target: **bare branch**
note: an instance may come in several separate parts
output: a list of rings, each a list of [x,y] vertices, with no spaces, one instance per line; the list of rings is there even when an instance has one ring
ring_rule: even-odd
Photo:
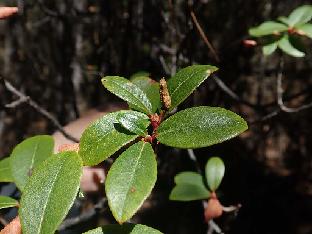
[[[53,123],[60,132],[68,139],[74,142],[78,143],[80,141],[79,140],[72,136],[64,130],[62,126],[59,122],[53,115],[43,108],[28,96],[27,96],[18,90],[8,81],[3,78],[1,78],[4,82],[5,88],[12,93],[16,95],[19,99],[9,104],[5,105],[5,107],[10,108],[15,108],[19,105],[23,103],[26,103]]]

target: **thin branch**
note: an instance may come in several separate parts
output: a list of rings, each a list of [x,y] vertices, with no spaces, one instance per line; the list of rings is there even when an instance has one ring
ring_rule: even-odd
[[[190,13],[194,24],[203,40],[209,49],[212,53],[214,57],[217,62],[220,62],[220,59],[216,51],[213,46],[208,39],[205,33],[200,25],[194,12],[193,11],[192,9]]]
[[[79,140],[72,136],[64,130],[62,126],[59,122],[53,115],[43,108],[28,96],[27,96],[18,90],[8,81],[3,78],[1,78],[4,82],[5,88],[12,93],[16,95],[19,99],[9,104],[5,105],[5,107],[10,108],[15,108],[19,105],[23,103],[26,103],[53,123],[58,130],[68,139],[74,142],[78,143],[80,141]]]
[[[312,107],[312,102],[308,104],[305,104],[301,106],[296,108],[292,108],[288,107],[284,104],[283,97],[284,89],[283,91],[282,83],[283,73],[282,75],[282,70],[278,73],[277,80],[277,101],[279,106],[282,111],[289,113],[293,113],[301,111]]]

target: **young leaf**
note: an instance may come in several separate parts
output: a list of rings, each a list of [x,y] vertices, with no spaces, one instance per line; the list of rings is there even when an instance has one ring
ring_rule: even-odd
[[[172,77],[167,81],[168,88],[171,99],[171,110],[178,106],[181,103],[206,79],[214,72],[218,69],[214,66],[208,65],[192,65],[194,66],[189,66],[180,70]]]
[[[272,54],[277,48],[278,44],[277,42],[273,42],[275,43],[268,44],[263,46],[262,50],[264,55],[268,55],[267,56]]]
[[[80,180],[82,173],[82,163],[81,159],[77,153],[68,151],[54,155],[45,161],[36,169],[26,185],[21,198],[21,206],[19,210],[19,214],[22,225],[23,233],[42,234],[54,234],[60,224],[67,214],[77,195],[79,188]]]
[[[249,34],[252,36],[256,37],[260,37],[268,35],[277,34],[288,30],[288,27],[285,25],[284,24],[273,21],[267,21],[263,23],[256,27],[249,29]]]
[[[14,207],[18,206],[18,202],[14,199],[10,197],[2,196],[0,196],[0,209]]]
[[[199,200],[206,199],[210,196],[210,192],[207,189],[200,174],[193,172],[182,172],[175,176],[175,181],[176,185],[174,188],[171,192],[169,199],[171,200],[182,201],[186,201]]]
[[[140,207],[144,201],[151,192],[152,188],[153,188],[157,178],[157,164],[154,152],[150,144],[146,142],[140,141],[130,147],[123,153],[116,160],[109,171],[105,183],[105,189],[108,203],[113,215],[118,222],[122,223],[131,218]]]
[[[10,157],[9,157],[2,159],[0,162],[0,182],[13,182],[14,180],[12,175],[10,161]]]
[[[19,189],[23,192],[24,186],[25,186],[29,176],[31,175],[33,170],[41,163],[52,155],[54,146],[54,141],[51,136],[43,135],[37,135],[39,136],[32,137],[25,140],[16,146],[13,151],[10,157],[11,167],[11,171],[14,181]]]
[[[279,21],[285,24],[285,25],[289,25],[289,19],[287,17],[283,16],[279,17],[278,16],[278,21]]]
[[[303,25],[302,25],[297,28],[299,31],[300,32],[304,34],[306,36],[312,39],[312,24],[308,23]]]
[[[304,5],[297,8],[289,15],[288,20],[289,26],[291,27],[299,25],[306,23],[312,19],[312,6],[310,5]]]
[[[284,52],[294,57],[304,57],[305,55],[306,54],[302,52],[297,49],[290,43],[288,35],[285,35],[278,43],[278,47]]]
[[[148,77],[144,76],[141,76],[131,79],[131,82],[138,86],[147,96],[152,106],[152,112],[154,113],[159,109],[161,108],[160,96],[159,91],[159,83],[153,80]],[[132,105],[128,105],[130,106],[131,109],[132,107]]]
[[[138,135],[145,136],[147,133],[146,127],[147,129],[147,127],[150,123],[149,117],[142,113],[133,111],[131,112],[127,112],[119,113],[118,117],[118,121],[123,127],[129,131]]]
[[[147,96],[146,95],[139,87],[132,83],[128,80],[122,77],[116,76],[107,76],[102,79],[102,81],[103,85],[111,92],[122,99],[128,102],[134,109],[147,114],[152,114],[152,106]]]
[[[126,113],[135,115],[137,112],[129,110],[127,111],[120,111],[112,113],[107,114],[93,123],[84,131],[80,140],[80,148],[79,153],[85,165],[91,166],[96,165],[103,161],[125,145],[136,139],[139,135],[130,132],[118,123],[118,116]],[[144,126],[147,127],[148,125]]]
[[[161,234],[161,232],[157,230],[147,226],[139,224],[125,224],[121,225],[107,225],[103,227],[99,227],[97,228],[84,233],[85,234]]]
[[[197,148],[204,147],[223,142],[236,136],[245,131],[248,127],[246,122],[241,117],[234,113],[223,108],[215,107],[202,106],[200,107],[193,107],[179,112],[165,120],[157,129],[157,139],[162,143],[169,146],[180,148]]]
[[[142,77],[149,77],[150,75],[150,73],[146,71],[139,71],[135,73],[130,76],[130,79],[131,81],[137,78]]]
[[[218,157],[213,157],[208,160],[208,161],[205,168],[205,171],[207,183],[211,191],[215,191],[219,186],[220,185],[224,175],[225,169],[225,167],[223,161]]]

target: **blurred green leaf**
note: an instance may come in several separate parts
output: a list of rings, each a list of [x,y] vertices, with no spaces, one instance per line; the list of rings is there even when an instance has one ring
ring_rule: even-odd
[[[97,228],[84,233],[85,234],[161,234],[161,232],[157,230],[147,226],[139,224],[125,224],[121,225],[107,225],[103,227],[99,227]]]
[[[312,18],[312,6],[310,5],[304,5],[297,8],[289,15],[288,20],[289,26],[291,27],[303,24],[309,22]]]
[[[267,55],[271,55],[274,51],[275,52],[278,46],[278,42],[273,42],[275,43],[268,44],[263,46],[262,48],[263,54],[269,56]]]
[[[14,181],[19,189],[23,191],[25,185],[29,177],[34,169],[45,160],[51,156],[53,152],[54,145],[54,141],[51,136],[43,135],[39,135],[27,139],[22,142],[16,146],[11,154],[10,158],[11,166],[11,171]]]
[[[312,39],[312,24],[308,23],[303,25],[302,25],[297,28],[301,34],[303,32],[305,35],[306,36]]]
[[[236,136],[245,131],[248,127],[246,122],[241,117],[234,113],[223,108],[215,107],[202,106],[200,107],[194,107],[178,112],[161,123],[157,130],[157,139],[162,143],[169,146],[180,148],[200,148],[223,142]]]
[[[205,168],[205,171],[207,183],[211,191],[215,191],[218,188],[222,181],[225,171],[225,167],[223,161],[218,157],[213,157],[208,160],[208,161]]]
[[[10,157],[9,157],[2,159],[0,162],[0,182],[14,182],[14,179],[12,175],[10,161]]]
[[[102,79],[102,81],[103,85],[111,92],[122,99],[128,102],[134,109],[147,114],[152,114],[152,107],[151,103],[145,93],[137,86],[128,80],[122,77],[116,76],[107,76]]]
[[[263,23],[256,27],[249,29],[249,33],[251,36],[258,37],[280,33],[288,30],[288,27],[285,25],[284,24],[273,21],[267,21]]]
[[[297,49],[291,44],[289,40],[289,36],[287,35],[285,35],[278,43],[278,47],[284,52],[289,55],[293,56],[294,57],[304,57],[305,55],[306,54],[302,52]]]
[[[134,79],[141,77],[149,77],[150,75],[150,73],[146,71],[139,71],[135,73],[130,76],[130,80],[132,81]]]
[[[168,88],[171,99],[171,110],[178,106],[181,103],[204,81],[214,72],[218,69],[214,66],[208,65],[192,65],[194,66],[189,66],[180,70],[172,77],[167,81]]]
[[[159,83],[153,80],[148,77],[144,77],[140,76],[142,77],[136,77],[132,79],[131,78],[131,82],[138,86],[147,96],[152,105],[152,112],[154,113],[159,109],[161,109],[161,105],[159,89]],[[132,107],[132,105],[128,105],[130,106],[131,109]]]
[[[171,192],[169,199],[171,200],[182,201],[187,201],[198,200],[207,199],[210,195],[210,193],[204,184],[202,176],[200,174],[193,172],[184,172],[177,174],[175,177],[175,181],[176,185]]]
[[[289,21],[287,17],[283,16],[279,17],[278,16],[278,21],[279,21],[287,25],[289,25]]]
[[[121,154],[113,164],[108,173],[105,183],[105,187],[106,195],[108,199],[108,203],[113,215],[118,222],[122,223],[131,218],[140,207],[144,201],[151,192],[155,184],[157,177],[157,164],[154,152],[150,144],[146,142],[141,141],[128,148],[125,152]]]
[[[0,209],[8,208],[13,207],[19,206],[18,205],[18,201],[17,201],[14,199],[10,197],[4,196],[0,196]]]
[[[138,135],[145,136],[147,133],[146,127],[147,129],[147,127],[150,123],[149,117],[146,115],[140,112],[137,112],[134,111],[130,112],[125,112],[119,113],[118,117],[118,121],[123,127],[129,131]]]
[[[82,160],[76,152],[64,152],[53,156],[43,162],[34,172],[27,183],[21,198],[21,206],[19,210],[19,214],[21,221],[23,233],[54,234],[60,224],[67,214],[73,203],[77,195],[79,189],[81,174],[82,176]]]
[[[120,125],[118,119],[118,115],[125,113],[131,114],[132,113],[139,113],[128,109],[127,111],[120,111],[107,114],[102,117],[94,122],[84,131],[80,140],[80,148],[79,153],[85,165],[91,166],[96,165],[103,161],[110,156],[127,144],[136,139],[139,135],[130,132]]]

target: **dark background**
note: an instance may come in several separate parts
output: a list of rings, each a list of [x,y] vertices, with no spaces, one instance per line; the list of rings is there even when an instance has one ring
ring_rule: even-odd
[[[107,105],[119,100],[103,89],[99,79],[103,75],[118,75],[127,77],[139,71],[146,71],[156,80],[174,74],[176,70],[191,64],[212,64],[221,68],[216,75],[241,98],[236,100],[218,86],[214,79],[208,79],[180,108],[196,105],[221,106],[236,112],[249,122],[249,130],[238,138],[209,148],[194,151],[202,168],[210,156],[222,156],[226,166],[225,178],[220,189],[220,199],[224,206],[241,203],[242,207],[236,215],[229,213],[216,220],[225,233],[272,234],[285,234],[292,233],[305,234],[312,233],[312,133],[311,129],[312,111],[308,109],[293,113],[281,112],[276,100],[276,77],[279,70],[280,53],[264,58],[260,47],[246,48],[241,41],[249,38],[248,29],[264,21],[288,14],[296,7],[309,2],[296,0],[199,0],[190,1],[122,0],[44,0],[6,1],[0,0],[1,5],[18,6],[20,10],[18,15],[0,23],[0,74],[55,116],[63,124],[72,121],[89,108]],[[165,233],[206,233],[201,202],[180,203],[168,201],[168,195],[173,186],[173,178],[176,173],[185,170],[196,170],[186,151],[161,147],[159,154],[159,178],[148,206],[135,217],[135,221],[157,228]],[[9,155],[14,146],[28,136],[53,133],[56,129],[51,122],[25,103],[11,110],[3,106],[17,99],[0,84],[0,156]],[[312,101],[312,63],[311,42],[306,40],[307,56],[300,59],[284,56],[283,80],[285,90],[284,97],[287,106],[296,107]],[[219,55],[219,62],[202,39],[189,14],[193,10],[203,30]],[[79,233],[95,226],[98,220],[96,216],[81,229],[76,229],[71,233]],[[107,211],[100,216],[113,221]],[[279,112],[272,117],[264,118],[274,111]]]

